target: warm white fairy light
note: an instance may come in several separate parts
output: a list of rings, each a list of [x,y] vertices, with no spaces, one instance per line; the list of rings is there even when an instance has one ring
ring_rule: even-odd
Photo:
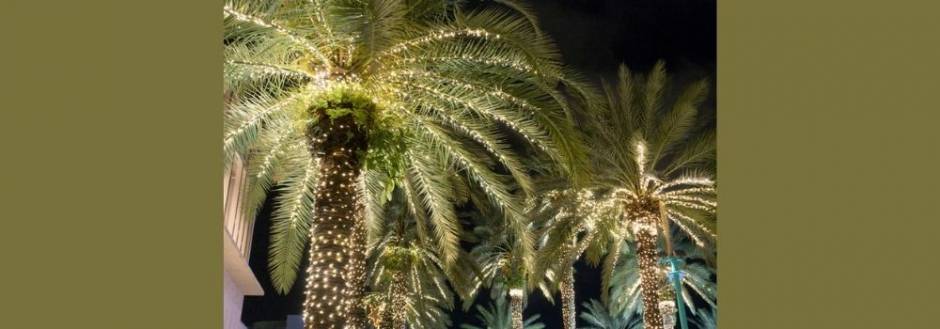
[[[237,107],[230,109],[233,111],[246,113],[248,116],[240,120],[241,124],[237,127],[228,131],[224,136],[224,148],[228,149],[234,146],[235,139],[245,134],[250,129],[260,128],[261,125],[273,115],[284,110],[298,100],[299,95],[295,94],[272,105],[250,102],[246,103],[249,107],[253,106],[263,108],[263,110],[257,111],[244,110]]]
[[[238,11],[227,3],[223,8],[223,12],[227,15],[239,21],[256,25],[262,27],[270,28],[275,31],[307,49],[311,53],[315,55],[321,59],[323,65],[330,65],[330,61],[323,55],[319,48],[308,40],[302,37],[296,35],[284,27],[272,21],[267,20]]]
[[[717,238],[717,234],[707,227],[703,225],[696,220],[691,217],[684,214],[678,211],[669,210],[668,214],[673,221],[678,224],[684,221],[685,222],[692,223],[696,227],[710,236],[712,239]],[[696,236],[691,231],[687,231],[690,236]],[[686,227],[683,226],[683,228],[688,228]]]
[[[383,56],[393,55],[408,50],[409,48],[433,42],[460,37],[468,37],[500,39],[502,37],[498,34],[489,32],[483,29],[465,29],[449,30],[444,29],[435,31],[421,37],[405,41],[392,47],[382,54]]]
[[[240,68],[240,70],[234,70],[233,74],[238,74],[249,78],[256,79],[265,77],[278,75],[285,76],[292,78],[313,78],[314,76],[308,73],[284,66],[240,60],[236,60],[234,61],[226,61],[226,64],[230,66],[236,66]]]
[[[464,61],[476,64],[480,64],[507,68],[526,73],[538,75],[538,71],[534,69],[531,65],[527,64],[523,61],[513,59],[496,57],[492,58],[480,57],[468,54],[464,54],[459,56],[440,56],[418,57],[408,57],[399,60],[399,63],[407,65],[421,63],[431,63],[457,61]]]
[[[549,139],[544,137],[544,132],[538,131],[534,132],[530,129],[526,129],[526,127],[522,127],[517,124],[518,120],[514,120],[499,113],[482,104],[471,103],[466,99],[452,95],[454,94],[441,91],[433,87],[416,83],[413,83],[412,86],[432,94],[440,98],[459,105],[466,108],[478,111],[491,117],[497,121],[506,125],[518,132],[530,143],[539,147],[545,150],[545,144]],[[530,135],[534,133],[538,134],[541,137],[540,140],[534,139]]]

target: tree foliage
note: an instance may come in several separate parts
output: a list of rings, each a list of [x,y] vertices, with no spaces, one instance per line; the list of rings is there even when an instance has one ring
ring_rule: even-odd
[[[390,192],[398,187],[405,189],[411,211],[433,240],[445,266],[452,266],[458,256],[460,231],[453,205],[459,198],[456,182],[468,181],[481,189],[512,227],[511,233],[523,243],[522,248],[534,248],[524,226],[520,198],[513,189],[529,190],[531,178],[524,164],[531,154],[543,154],[573,176],[585,158],[567,118],[571,115],[570,97],[589,99],[590,89],[561,65],[559,53],[550,40],[533,25],[533,15],[514,1],[501,1],[503,5],[461,11],[456,3],[437,1],[378,0],[295,0],[281,1],[227,0],[224,6],[225,90],[231,101],[225,115],[224,151],[227,165],[235,156],[248,160],[250,169],[246,210],[252,215],[272,189],[280,190],[271,233],[270,268],[276,289],[287,292],[295,280],[315,199],[317,161],[306,145],[305,129],[313,122],[308,110],[341,97],[354,97],[356,113],[331,113],[335,115],[349,114],[369,123],[369,147],[365,155],[366,171],[360,185],[366,202],[368,228],[376,228],[374,214],[388,201]],[[525,151],[509,146],[510,135],[526,140]]]

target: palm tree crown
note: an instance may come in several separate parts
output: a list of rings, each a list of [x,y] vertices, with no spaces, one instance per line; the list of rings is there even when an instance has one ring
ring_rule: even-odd
[[[619,80],[615,85],[603,84],[608,103],[593,118],[590,140],[598,144],[605,151],[592,154],[597,170],[596,186],[607,191],[607,205],[620,208],[624,221],[615,221],[613,238],[604,267],[605,288],[609,282],[610,273],[619,256],[620,247],[625,238],[632,235],[640,274],[644,305],[644,323],[648,329],[662,328],[662,320],[656,307],[649,307],[658,304],[658,292],[662,278],[658,270],[659,254],[656,248],[656,239],[662,232],[667,254],[671,255],[670,224],[674,224],[701,246],[716,238],[713,215],[717,207],[715,183],[708,170],[714,154],[714,137],[710,132],[702,133],[694,124],[699,106],[706,96],[707,84],[704,80],[692,84],[679,93],[670,106],[666,105],[667,79],[664,63],[660,60],[646,78],[631,74],[625,66],[621,66],[618,75]]]
[[[597,265],[603,259],[602,282],[607,288],[625,242],[629,239],[636,243],[637,260],[634,264],[646,275],[644,295],[652,302],[662,280],[655,243],[662,232],[667,254],[672,253],[669,223],[673,224],[702,248],[713,242],[716,235],[714,226],[715,200],[715,184],[709,173],[714,152],[714,136],[707,128],[694,125],[698,108],[708,89],[704,80],[692,84],[674,97],[667,97],[667,78],[664,64],[659,61],[647,77],[632,74],[624,65],[620,67],[616,84],[603,83],[607,106],[589,107],[582,117],[586,126],[584,139],[597,151],[590,154],[593,179],[586,184],[575,185],[562,181],[549,181],[530,205],[530,213],[543,228],[540,232],[540,261],[537,272],[542,273],[564,285],[572,264],[584,253],[588,263]],[[658,312],[652,308],[646,326],[657,329]],[[601,297],[606,302],[609,292],[604,288]]]

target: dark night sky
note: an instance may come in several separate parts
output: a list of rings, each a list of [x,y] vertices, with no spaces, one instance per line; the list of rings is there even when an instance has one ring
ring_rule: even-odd
[[[658,58],[666,60],[668,71],[680,81],[692,78],[709,78],[714,86],[716,50],[716,4],[714,0],[529,0],[536,9],[543,29],[555,39],[562,51],[566,63],[591,76],[610,75],[620,63],[625,63],[634,71],[647,71]],[[267,294],[260,297],[246,297],[242,320],[247,325],[263,320],[283,320],[287,314],[299,314],[302,301],[302,284],[297,284],[288,296],[278,295],[271,286],[266,268],[270,201],[258,218],[255,230],[250,265]],[[598,271],[580,262],[576,266],[576,293],[578,307],[590,298],[599,298],[600,278]],[[535,292],[529,300],[524,315],[541,314],[541,319],[549,329],[561,328],[561,309]],[[467,314],[458,310],[452,317],[454,323],[477,323],[473,309]],[[482,293],[477,303],[488,298],[488,293]],[[705,107],[714,108],[714,96]]]

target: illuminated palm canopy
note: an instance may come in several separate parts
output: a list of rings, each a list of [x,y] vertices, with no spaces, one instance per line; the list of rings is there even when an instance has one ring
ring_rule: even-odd
[[[624,65],[620,67],[617,84],[603,83],[608,103],[594,120],[591,140],[603,143],[606,151],[593,154],[598,174],[597,185],[609,188],[609,197],[628,205],[654,207],[663,211],[663,219],[668,219],[680,227],[701,245],[715,237],[714,227],[708,221],[717,207],[715,183],[710,171],[713,166],[715,139],[709,127],[696,126],[698,109],[708,90],[706,81],[698,81],[685,88],[673,99],[665,95],[668,86],[664,63],[659,61],[646,78],[632,74]],[[633,229],[652,229],[638,224]],[[635,222],[637,217],[628,218]],[[670,99],[672,104],[665,104]]]
[[[646,78],[632,75],[624,65],[620,67],[617,84],[603,84],[608,103],[594,118],[592,139],[606,147],[604,152],[596,152],[593,158],[598,169],[597,185],[609,191],[609,201],[622,209],[623,221],[617,221],[613,233],[613,242],[604,263],[604,287],[608,286],[612,270],[617,261],[623,240],[629,235],[633,238],[643,297],[645,328],[658,329],[663,327],[663,320],[657,307],[659,300],[659,288],[664,280],[658,268],[660,259],[657,244],[659,233],[663,233],[667,256],[672,254],[669,224],[674,224],[701,246],[715,238],[714,215],[717,208],[715,182],[708,173],[714,154],[715,139],[707,127],[703,130],[695,125],[698,108],[706,96],[707,86],[705,81],[696,82],[682,90],[670,103],[666,105],[667,79],[664,62],[658,62]]]

